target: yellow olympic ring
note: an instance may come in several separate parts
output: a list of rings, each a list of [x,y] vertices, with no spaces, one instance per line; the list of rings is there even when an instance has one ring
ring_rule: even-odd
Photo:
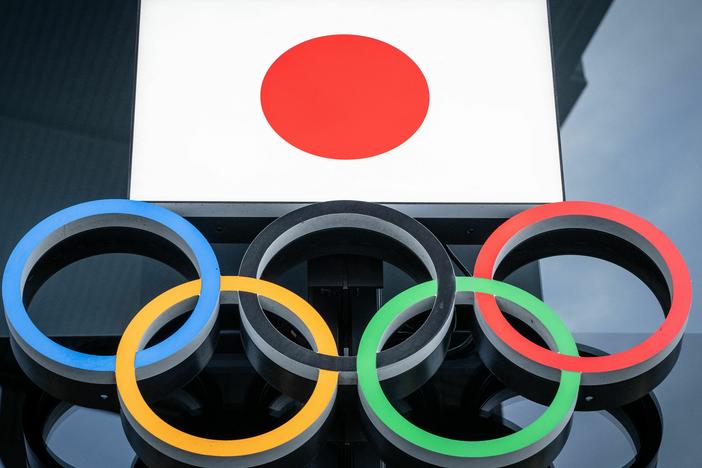
[[[200,290],[200,280],[194,280],[175,287],[161,294],[146,305],[130,322],[120,341],[116,355],[116,380],[121,407],[126,414],[131,416],[139,426],[162,442],[178,449],[198,455],[220,457],[237,457],[259,454],[283,445],[299,436],[326,413],[335,400],[339,372],[321,369],[312,394],[306,404],[287,422],[266,433],[246,438],[233,440],[218,440],[195,436],[175,428],[164,421],[148,406],[138,387],[134,363],[137,351],[145,346],[157,323],[162,326],[165,313],[184,302],[197,296]],[[259,279],[235,276],[222,276],[221,281],[221,292],[241,291],[258,294],[276,302],[294,314],[305,324],[312,336],[318,352],[331,355],[338,355],[337,347],[331,331],[325,321],[313,307],[294,293],[278,285]]]

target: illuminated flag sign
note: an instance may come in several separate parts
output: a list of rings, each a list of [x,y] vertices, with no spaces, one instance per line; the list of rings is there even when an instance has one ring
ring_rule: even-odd
[[[336,199],[410,203],[538,203],[562,200],[562,185],[546,0],[421,0],[324,1],[302,0],[142,0],[141,6],[130,196],[135,199],[180,202],[309,202]]]

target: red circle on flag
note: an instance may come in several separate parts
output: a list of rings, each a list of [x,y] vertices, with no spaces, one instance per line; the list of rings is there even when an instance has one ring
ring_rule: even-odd
[[[348,160],[366,158],[384,153],[400,145],[412,136],[421,125],[428,111],[429,91],[425,77],[413,60],[400,50],[380,40],[356,35],[331,35],[316,38],[300,43],[283,53],[268,69],[261,86],[261,105],[266,119],[279,136],[302,151],[327,158]]]

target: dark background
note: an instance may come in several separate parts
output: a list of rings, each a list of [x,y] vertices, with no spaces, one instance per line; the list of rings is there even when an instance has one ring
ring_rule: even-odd
[[[702,255],[698,246],[702,166],[702,58],[702,3],[692,0],[614,0],[552,0],[550,4],[553,50],[567,199],[587,199],[615,204],[648,218],[669,235],[686,256],[695,281],[702,267]],[[74,203],[99,198],[125,198],[127,191],[138,1],[12,1],[0,0],[0,262],[3,266],[10,251],[22,235],[43,217]],[[154,295],[181,281],[180,275],[158,263],[128,254],[106,254],[77,262],[50,278],[31,305],[29,313],[42,330],[51,336],[118,336],[138,308]],[[637,279],[617,267],[592,259],[561,257],[540,262],[543,296],[562,315],[579,340],[614,353],[641,339],[658,326],[662,317],[653,297]],[[666,422],[660,467],[693,467],[702,459],[702,437],[697,425],[702,413],[696,391],[702,381],[697,358],[702,350],[702,322],[694,308],[680,362],[657,392]],[[94,466],[99,462],[104,466],[129,466],[133,457],[114,415],[79,408],[61,423],[48,439],[51,447],[66,460],[77,466]],[[626,437],[600,413],[576,415],[573,433],[556,466],[619,466],[634,454]],[[11,408],[0,407],[0,466],[22,463],[10,429],[19,423]],[[0,394],[6,403],[13,392],[13,359],[7,347],[5,322],[0,320]],[[224,272],[235,272],[245,244],[215,245]],[[404,287],[408,279],[386,265],[383,296],[387,299]],[[516,422],[526,422],[536,405],[516,400],[503,411]],[[304,264],[285,279],[292,288],[306,295]],[[475,247],[453,246],[469,268]],[[533,282],[540,268],[533,265],[527,279]]]

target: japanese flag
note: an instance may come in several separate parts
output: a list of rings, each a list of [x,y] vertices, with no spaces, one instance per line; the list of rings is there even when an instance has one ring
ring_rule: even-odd
[[[150,201],[309,202],[337,199],[354,199],[379,202],[482,203],[540,203],[563,199],[546,0],[141,0],[130,197]]]

